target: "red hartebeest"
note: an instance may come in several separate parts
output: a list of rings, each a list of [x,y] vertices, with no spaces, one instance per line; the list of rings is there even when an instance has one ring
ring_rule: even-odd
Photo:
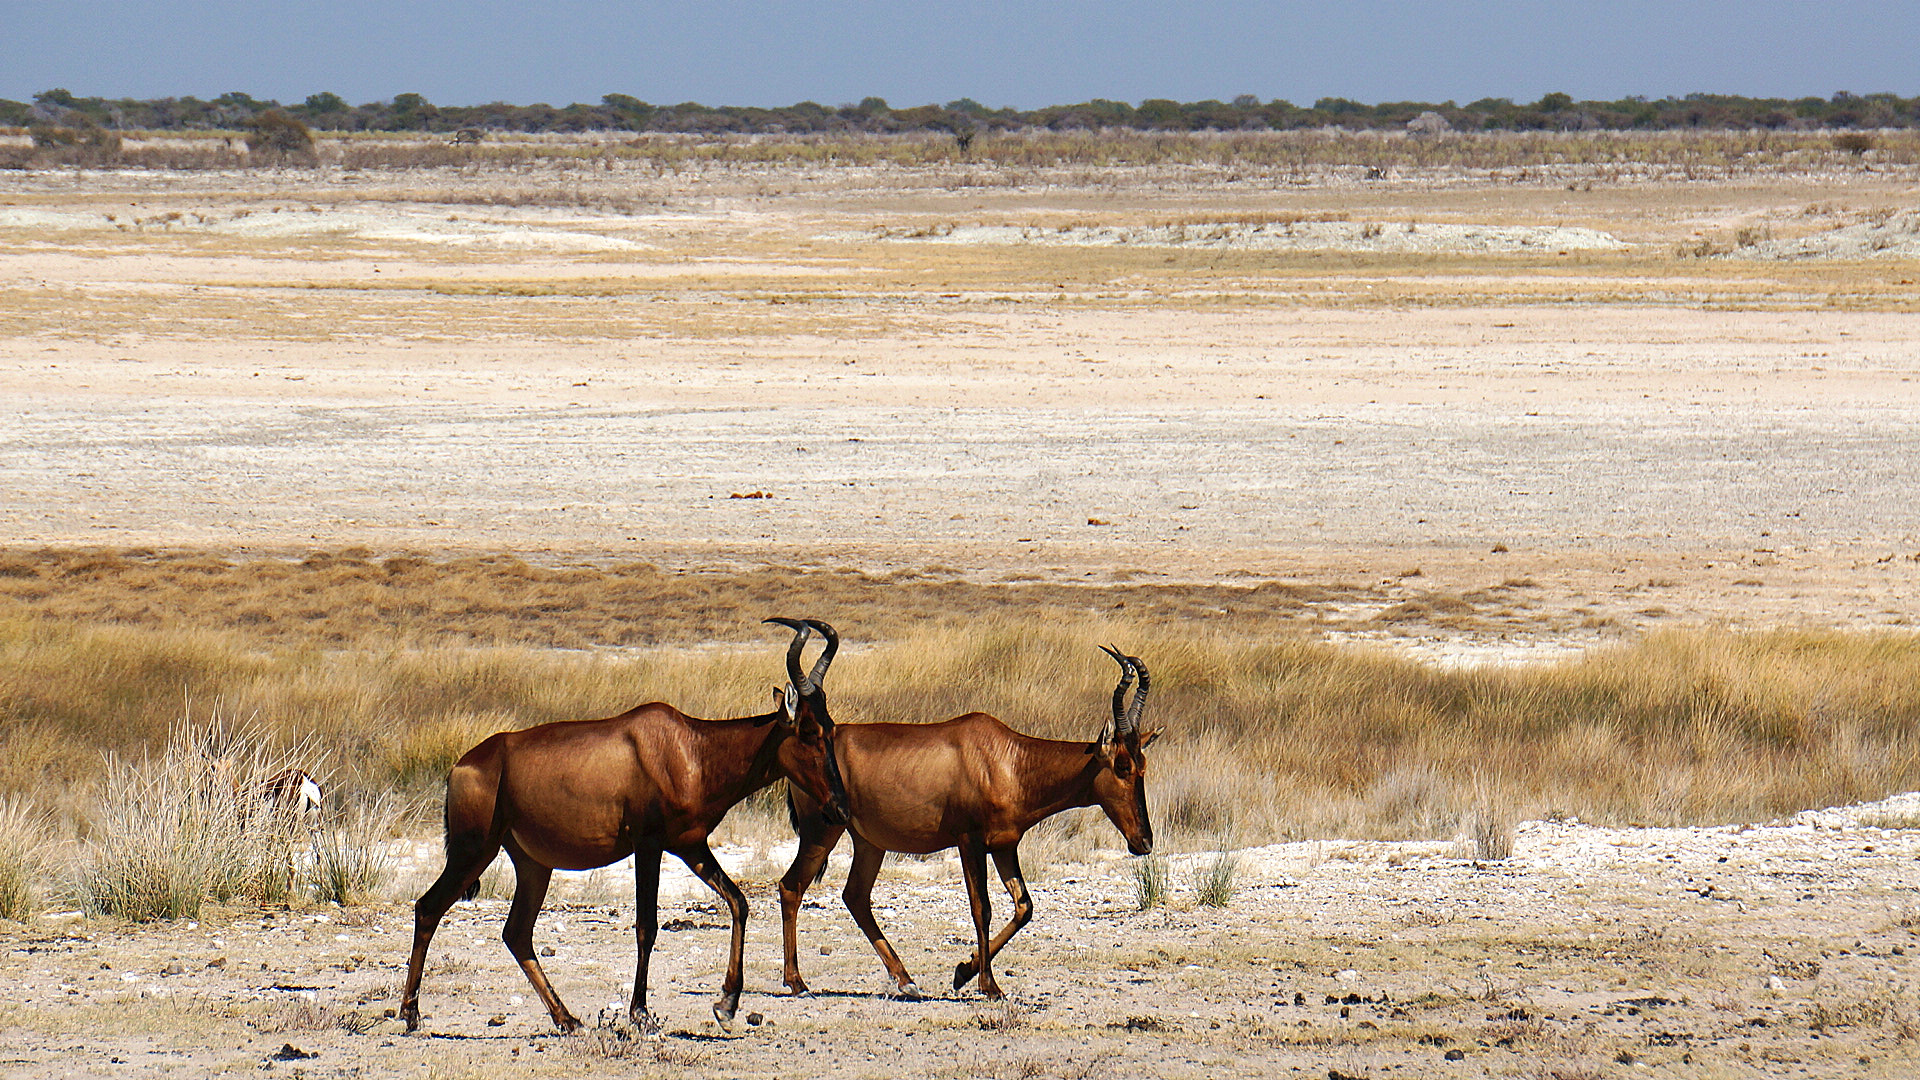
[[[844,822],[845,795],[835,757],[834,732],[821,682],[838,646],[837,633],[824,621],[775,618],[796,632],[786,654],[788,685],[769,714],[721,721],[695,719],[664,703],[651,703],[607,719],[554,723],[493,735],[465,754],[451,769],[446,806],[446,869],[416,904],[416,930],[399,1014],[410,1032],[419,1026],[418,992],[428,946],[442,917],[458,897],[476,892],[478,879],[503,846],[513,861],[517,883],[502,938],[562,1032],[582,1026],[554,994],[533,951],[531,935],[554,869],[592,869],[634,856],[638,958],[629,1015],[644,1031],[657,1028],[646,1009],[648,966],[657,931],[657,893],[661,856],[670,851],[725,900],[732,914],[731,954],[714,1017],[728,1025],[738,1007],[747,906],[741,891],[717,863],[707,838],[731,806],[783,776]],[[802,647],[815,630],[826,642],[809,675],[799,667]]]
[[[818,879],[832,849],[850,826],[854,852],[842,900],[875,949],[904,997],[919,998],[920,992],[875,921],[871,906],[871,889],[886,851],[922,854],[958,847],[977,939],[973,956],[956,967],[953,984],[956,992],[978,974],[980,992],[989,999],[1003,996],[989,969],[991,960],[1031,917],[1033,907],[1016,854],[1020,838],[1038,822],[1062,810],[1098,804],[1127,841],[1131,854],[1148,855],[1153,843],[1145,796],[1146,748],[1160,732],[1140,733],[1138,725],[1150,682],[1141,661],[1103,646],[1123,669],[1113,697],[1113,717],[1095,742],[1045,740],[1018,734],[990,715],[974,712],[937,724],[885,723],[844,725],[836,730],[836,747],[847,792],[851,826],[832,823],[807,792],[793,791],[790,804],[800,841],[796,858],[781,883],[785,984],[795,995],[808,992],[797,965],[797,915],[807,886]],[[1014,904],[1011,920],[989,941],[991,910],[984,865],[989,854]],[[1129,705],[1125,696],[1137,673],[1139,688]]]
[[[299,768],[285,768],[255,785],[256,800],[260,807],[278,821],[301,824],[310,831],[317,827],[322,812],[323,791],[317,780],[309,773]]]

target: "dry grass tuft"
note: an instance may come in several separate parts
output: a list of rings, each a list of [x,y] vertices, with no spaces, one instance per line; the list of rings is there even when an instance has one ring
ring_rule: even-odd
[[[1168,892],[1167,870],[1164,855],[1150,854],[1135,859],[1131,864],[1138,910],[1145,911],[1152,910],[1165,902]]]
[[[1230,905],[1235,891],[1235,881],[1239,860],[1236,852],[1221,850],[1204,863],[1196,863],[1194,870],[1195,876],[1194,891],[1197,902],[1206,907],[1223,908]]]
[[[1514,848],[1514,824],[1511,814],[1504,811],[1492,802],[1477,804],[1467,815],[1464,824],[1463,856],[1477,862],[1489,862],[1502,861],[1512,856]]]
[[[1031,1025],[1033,1007],[1020,1004],[1011,998],[1005,998],[998,1001],[982,1004],[974,1010],[973,1019],[975,1026],[982,1030],[1005,1033],[1015,1031]]]
[[[206,901],[284,901],[295,887],[304,835],[288,817],[258,804],[256,793],[265,779],[296,764],[314,772],[318,767],[297,752],[277,749],[258,728],[229,728],[217,719],[201,726],[183,718],[158,754],[144,754],[137,760],[109,755],[98,816],[78,885],[83,903],[96,912],[137,921],[196,916]]]
[[[313,891],[315,899],[346,906],[375,900],[392,877],[393,867],[386,843],[396,834],[402,814],[398,801],[391,794],[383,794],[355,800],[333,820],[325,822],[313,837]]]

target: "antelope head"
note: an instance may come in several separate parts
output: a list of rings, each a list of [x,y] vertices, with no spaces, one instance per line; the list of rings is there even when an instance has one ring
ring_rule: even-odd
[[[775,617],[763,621],[792,628],[796,633],[786,655],[788,682],[781,696],[779,723],[788,736],[782,740],[777,754],[784,773],[821,806],[826,822],[839,826],[848,823],[847,799],[834,745],[834,724],[827,707],[822,681],[838,648],[838,635],[831,625],[819,620]],[[800,663],[802,651],[810,636],[817,631],[826,644],[809,673],[802,674]]]
[[[1139,658],[1126,655],[1109,646],[1100,647],[1121,666],[1121,676],[1113,695],[1112,714],[1098,741],[1090,749],[1100,766],[1093,780],[1094,796],[1104,812],[1126,839],[1131,855],[1146,855],[1152,851],[1152,829],[1147,810],[1145,780],[1147,765],[1144,751],[1160,734],[1158,729],[1142,735],[1138,726],[1149,690],[1149,673]],[[1129,703],[1126,693],[1137,677],[1138,688]]]

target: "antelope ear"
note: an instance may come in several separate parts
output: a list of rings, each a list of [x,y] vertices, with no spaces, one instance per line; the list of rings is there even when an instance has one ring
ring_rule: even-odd
[[[780,714],[778,722],[787,727],[795,727],[797,722],[797,707],[798,695],[796,690],[790,682],[784,687],[775,687],[773,691],[775,699],[775,710]]]
[[[1141,736],[1137,747],[1141,750],[1145,749],[1160,737],[1164,729],[1154,729]]]

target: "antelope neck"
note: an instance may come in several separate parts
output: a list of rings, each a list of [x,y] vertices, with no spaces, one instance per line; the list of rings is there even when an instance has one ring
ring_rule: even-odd
[[[1019,768],[1024,784],[1025,804],[1020,817],[1037,821],[1063,810],[1092,804],[1096,801],[1092,780],[1101,766],[1098,755],[1088,752],[1089,743],[1034,739],[1023,742]]]

